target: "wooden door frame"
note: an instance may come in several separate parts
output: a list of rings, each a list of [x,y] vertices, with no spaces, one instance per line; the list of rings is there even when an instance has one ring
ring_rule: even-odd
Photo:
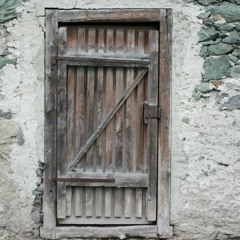
[[[45,148],[44,154],[45,160],[44,183],[43,210],[43,227],[41,227],[41,237],[48,239],[57,239],[66,237],[95,238],[102,238],[113,237],[122,238],[135,237],[166,238],[172,236],[172,228],[170,225],[170,166],[171,156],[170,147],[171,107],[171,69],[172,13],[171,9],[106,9],[90,10],[76,9],[72,10],[54,9],[46,9],[46,29],[45,52],[45,128],[44,132]],[[159,104],[161,115],[159,120],[158,137],[158,178],[157,225],[147,225],[119,227],[82,227],[58,226],[56,220],[56,184],[50,180],[56,177],[56,98],[55,94],[56,88],[54,77],[56,74],[54,59],[57,55],[57,35],[59,23],[91,23],[93,22],[136,23],[149,23],[158,24],[159,28]]]

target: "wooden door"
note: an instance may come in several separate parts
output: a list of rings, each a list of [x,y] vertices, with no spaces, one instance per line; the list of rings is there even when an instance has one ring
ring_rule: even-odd
[[[57,82],[56,91],[57,113],[57,176],[55,180],[57,184],[57,219],[59,224],[82,225],[118,225],[151,224],[156,222],[157,168],[158,120],[154,117],[144,121],[144,104],[158,106],[158,55],[159,31],[151,27],[133,26],[127,28],[122,26],[61,26],[58,30],[58,57],[51,60],[57,67]]]

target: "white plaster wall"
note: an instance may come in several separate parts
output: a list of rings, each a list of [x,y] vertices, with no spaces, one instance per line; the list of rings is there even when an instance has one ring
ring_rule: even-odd
[[[186,0],[100,0],[30,0],[18,8],[19,18],[6,24],[8,35],[7,43],[12,57],[17,59],[17,65],[7,65],[0,72],[0,92],[4,97],[0,103],[0,109],[5,111],[10,110],[13,114],[12,122],[22,128],[26,142],[20,147],[14,142],[8,143],[10,148],[4,168],[0,169],[0,175],[4,170],[5,182],[5,187],[0,188],[2,197],[7,192],[7,197],[3,197],[0,203],[0,240],[13,239],[35,239],[38,233],[37,226],[32,220],[32,210],[33,198],[32,191],[36,188],[36,184],[39,180],[36,175],[39,160],[43,162],[43,131],[44,73],[44,8],[51,8],[163,8],[167,7],[173,9],[173,43],[172,90],[172,143],[171,222],[174,226],[174,235],[172,239],[227,239],[234,236],[240,236],[240,179],[239,175],[240,163],[240,141],[238,132],[240,127],[240,114],[239,110],[229,111],[220,111],[215,99],[216,93],[212,93],[206,98],[196,102],[192,97],[192,92],[201,79],[203,61],[198,55],[200,48],[197,33],[201,27],[201,21],[195,17],[200,13],[200,8]],[[225,83],[231,83],[233,87],[224,83],[221,92],[228,92],[240,90],[240,82],[228,78]],[[8,186],[12,186],[12,191],[7,191]]]

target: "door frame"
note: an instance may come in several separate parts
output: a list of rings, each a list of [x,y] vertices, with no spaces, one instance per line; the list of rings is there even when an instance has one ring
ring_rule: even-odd
[[[97,238],[117,237],[122,239],[131,237],[166,238],[172,236],[172,228],[170,225],[170,169],[171,153],[170,148],[171,112],[171,55],[172,33],[172,9],[126,9],[122,10],[118,9],[97,9],[92,10],[76,9],[72,10],[56,9],[46,9],[46,28],[45,51],[45,119],[44,136],[45,146],[44,155],[45,159],[43,207],[43,227],[41,227],[41,237],[48,239],[57,239],[66,237]],[[147,225],[119,227],[82,227],[58,226],[56,220],[56,183],[51,180],[56,177],[56,99],[55,95],[56,87],[55,80],[56,70],[54,60],[57,55],[57,35],[59,23],[83,23],[87,24],[92,22],[139,23],[157,24],[159,28],[159,106],[161,114],[159,119],[158,136],[158,161],[157,202],[157,225]]]

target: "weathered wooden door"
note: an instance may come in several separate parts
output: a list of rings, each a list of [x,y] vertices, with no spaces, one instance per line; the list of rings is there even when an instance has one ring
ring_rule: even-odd
[[[157,175],[157,162],[158,122],[157,118],[148,118],[144,112],[145,106],[158,106],[158,58],[159,32],[153,27],[149,27],[138,25],[126,27],[122,26],[91,25],[73,26],[59,26],[58,33],[58,57],[51,60],[57,66],[57,82],[56,91],[57,113],[57,176],[54,180],[57,184],[57,218],[59,224],[84,225],[119,225],[152,224],[156,221]]]

